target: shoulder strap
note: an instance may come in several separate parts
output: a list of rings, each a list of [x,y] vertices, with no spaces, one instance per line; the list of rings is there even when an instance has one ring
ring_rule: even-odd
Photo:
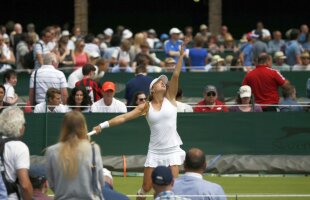
[[[33,96],[33,104],[36,105],[36,78],[38,70],[37,68],[35,71],[34,77],[34,81]]]
[[[92,174],[92,184],[93,194],[97,196],[101,199],[101,193],[99,189],[98,188],[97,179],[97,175],[96,171],[97,167],[96,164],[96,160],[95,160],[96,158],[94,144],[96,143],[92,142],[91,144],[92,152],[92,168],[91,166]]]

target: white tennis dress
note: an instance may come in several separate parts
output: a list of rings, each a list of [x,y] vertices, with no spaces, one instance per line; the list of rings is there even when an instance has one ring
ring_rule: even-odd
[[[148,152],[146,161],[144,167],[156,167],[160,165],[168,166],[175,165],[182,165],[185,157],[185,153],[180,147],[183,143],[178,133],[176,128],[177,120],[177,107],[172,104],[167,98],[164,98],[161,109],[158,111],[153,108],[151,102],[150,105],[149,110],[146,116],[147,121],[149,125],[151,133],[150,136],[150,140]]]

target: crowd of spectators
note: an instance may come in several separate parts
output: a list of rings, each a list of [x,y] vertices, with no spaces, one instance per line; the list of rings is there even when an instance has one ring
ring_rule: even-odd
[[[97,81],[107,73],[135,73],[135,79],[127,82],[125,90],[126,106],[135,106],[138,102],[132,102],[133,95],[139,91],[143,91],[148,97],[148,85],[152,79],[146,73],[163,73],[172,71],[179,56],[179,48],[181,44],[186,44],[186,53],[182,65],[182,71],[210,71],[214,72],[233,71],[254,71],[259,64],[259,56],[265,53],[270,56],[269,63],[262,64],[278,72],[285,71],[310,71],[309,41],[310,41],[308,26],[304,24],[299,29],[291,28],[285,34],[287,39],[283,40],[281,31],[275,30],[271,33],[262,22],[258,22],[255,28],[244,34],[240,40],[235,38],[226,25],[221,26],[218,35],[211,35],[206,24],[201,24],[198,31],[194,33],[193,28],[188,26],[182,31],[176,27],[171,28],[168,33],[157,34],[156,30],[151,29],[134,33],[129,29],[119,25],[115,30],[107,28],[97,35],[90,33],[83,36],[79,27],[74,27],[71,32],[56,25],[47,27],[37,35],[34,24],[29,24],[26,32],[21,25],[17,22],[11,30],[1,25],[0,42],[0,71],[4,73],[3,83],[5,90],[2,102],[14,105],[19,101],[19,97],[15,92],[17,77],[16,71],[27,70],[30,74],[30,87],[28,105],[33,107],[40,103],[47,101],[46,94],[50,87],[60,90],[61,101],[55,105],[65,104],[68,109],[43,109],[52,112],[63,112],[71,110],[73,105],[78,107],[83,104],[72,101],[70,106],[67,102],[69,92],[76,87],[84,87],[91,100],[82,112],[125,112],[124,108],[118,109],[122,102],[114,103],[120,101],[114,98],[116,86],[110,89],[114,94],[109,95]],[[204,100],[193,106],[193,112],[224,112],[236,110],[227,108],[224,102],[219,102],[224,98],[218,98],[218,92],[215,85],[212,91],[205,89],[203,93]],[[279,104],[279,99],[276,94],[275,101],[260,101],[261,92],[257,94],[257,89],[251,84],[244,82],[245,85],[249,85],[254,94],[254,100],[248,102],[260,104]],[[105,103],[104,97],[112,96],[113,101]],[[263,95],[270,95],[270,90],[264,90]],[[63,72],[71,73],[67,80]],[[275,93],[271,93],[273,99]],[[178,110],[184,111],[184,107]],[[211,86],[206,82],[207,87]]]

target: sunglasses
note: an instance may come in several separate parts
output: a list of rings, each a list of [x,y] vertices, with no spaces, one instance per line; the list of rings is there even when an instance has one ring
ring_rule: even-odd
[[[146,101],[146,98],[139,98],[138,101]]]
[[[216,96],[216,93],[214,92],[208,92],[207,95],[208,97],[212,96]]]

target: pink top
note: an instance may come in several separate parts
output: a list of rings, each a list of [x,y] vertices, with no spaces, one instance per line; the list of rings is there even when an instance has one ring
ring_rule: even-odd
[[[88,57],[86,53],[85,52],[80,54],[75,54],[75,63],[74,68],[75,70],[79,68],[80,67],[84,66],[88,61]]]

